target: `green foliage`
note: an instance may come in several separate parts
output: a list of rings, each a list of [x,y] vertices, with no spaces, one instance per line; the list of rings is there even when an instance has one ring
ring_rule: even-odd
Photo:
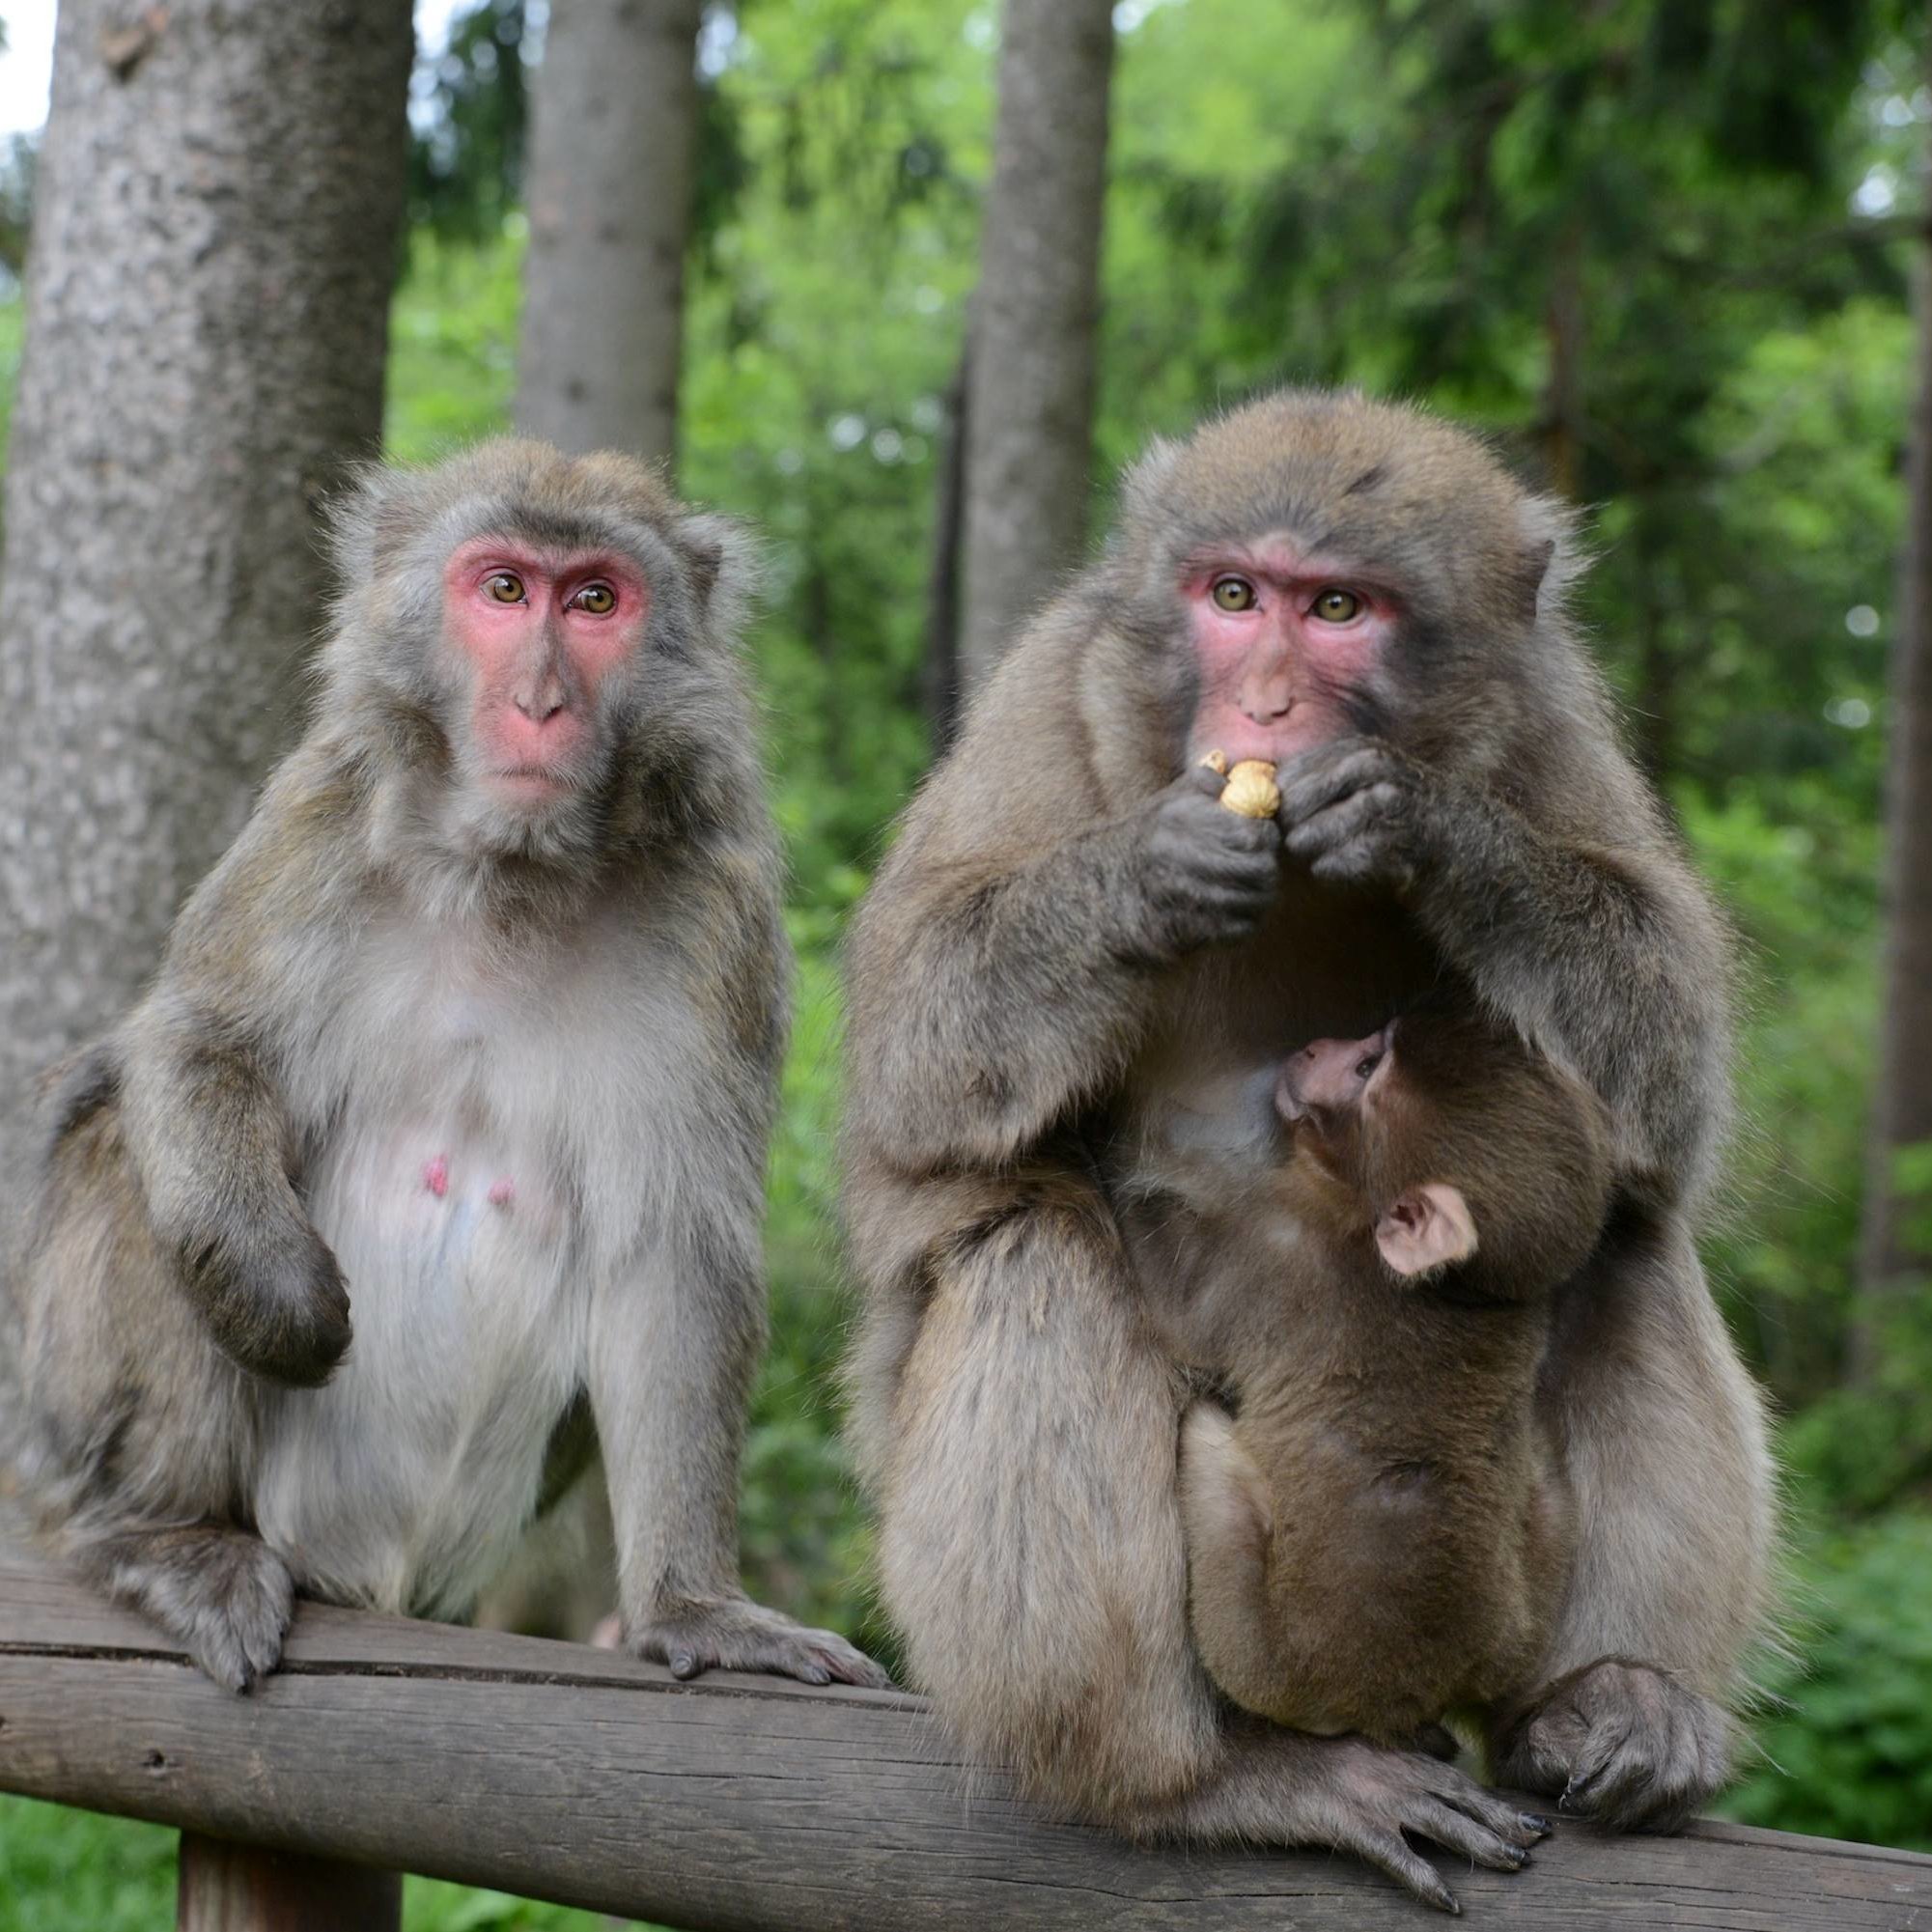
[[[527,10],[523,0],[481,0],[451,21],[446,46],[437,58],[420,61],[411,84],[413,113],[408,166],[410,217],[444,236],[475,241],[497,236],[520,195],[528,131],[528,89],[523,54]]]
[[[176,1834],[164,1829],[0,1795],[0,1932],[145,1932],[173,1923]]]
[[[1783,1701],[1757,1728],[1763,1757],[1722,1806],[1726,1815],[1752,1825],[1932,1851],[1932,1624],[1923,1611],[1932,1599],[1932,1515],[1901,1513],[1844,1535],[1824,1538],[1803,1565],[1798,1652],[1805,1662],[1773,1687]]]
[[[1901,275],[1913,163],[1928,133],[1904,8],[1869,0],[1128,0],[1115,80],[1096,478],[1216,403],[1275,379],[1344,380],[1414,396],[1486,426],[1524,466],[1585,504],[1597,559],[1581,602],[1649,762],[1747,945],[1735,1205],[1708,1247],[1728,1316],[1784,1416],[1783,1447],[1813,1533],[1803,1568],[1818,1610],[1797,1644],[1810,1658],[1734,1807],[1755,1823],[1923,1844],[1932,1725],[1932,1302],[1920,1296],[1888,1309],[1871,1388],[1844,1393],[1874,1029],[1879,799],[1911,336]],[[708,13],[698,213],[681,407],[685,490],[754,522],[765,541],[769,595],[751,640],[773,799],[793,865],[790,924],[801,969],[767,1220],[773,1340],[749,1424],[742,1516],[747,1583],[767,1600],[885,1644],[866,1596],[868,1540],[837,1428],[837,1364],[850,1314],[834,1222],[838,933],[927,757],[925,628],[934,499],[990,161],[994,8],[980,0],[747,0]],[[520,297],[521,0],[482,0],[418,93],[432,125],[414,157],[415,226],[391,327],[389,446],[412,462],[508,423]],[[162,1923],[168,1884],[165,1834],[0,1803],[0,1932]],[[411,1932],[590,1922],[455,1887],[410,1885]],[[0,400],[11,396],[20,317],[0,306]]]

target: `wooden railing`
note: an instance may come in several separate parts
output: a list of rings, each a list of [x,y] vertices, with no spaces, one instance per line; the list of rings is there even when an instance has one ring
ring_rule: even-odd
[[[1327,1932],[1429,1922],[1433,1915],[1345,1857],[1135,1849],[1097,1832],[1044,1822],[994,1777],[967,1777],[919,1699],[721,1674],[680,1684],[661,1668],[588,1648],[303,1606],[280,1672],[243,1698],[216,1689],[155,1631],[28,1559],[0,1551],[0,1789],[175,1826],[182,1832],[182,1923],[199,1932],[380,1932],[397,1922],[398,1871],[418,1872],[680,1926],[749,1932],[1023,1932],[1023,1928],[1283,1928]],[[1701,1822],[1680,1837],[1610,1839],[1565,1822],[1515,1878],[1444,1863],[1469,1918],[1483,1926],[1589,1932],[1683,1925],[1712,1932],[1901,1932],[1932,1927],[1932,1857]]]

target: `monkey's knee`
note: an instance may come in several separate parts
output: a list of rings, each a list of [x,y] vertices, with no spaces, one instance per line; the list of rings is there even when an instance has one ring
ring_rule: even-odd
[[[83,1571],[118,1601],[149,1617],[185,1649],[198,1666],[223,1687],[240,1693],[276,1666],[293,1608],[294,1582],[285,1561],[258,1537],[235,1527],[206,1524],[182,1526],[129,1526],[94,1537],[74,1552]]]

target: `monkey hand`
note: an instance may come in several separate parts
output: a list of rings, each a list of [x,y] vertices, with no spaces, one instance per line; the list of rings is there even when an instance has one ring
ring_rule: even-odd
[[[891,1678],[875,1663],[834,1632],[802,1626],[791,1618],[740,1595],[708,1602],[686,1601],[664,1606],[658,1617],[628,1635],[624,1646],[632,1654],[668,1665],[675,1676],[687,1679],[712,1668],[781,1674],[819,1686],[836,1682],[873,1689],[891,1689]]]
[[[105,1539],[86,1559],[111,1593],[154,1619],[178,1642],[208,1676],[227,1689],[241,1694],[277,1666],[293,1610],[294,1583],[285,1560],[258,1537],[235,1528],[210,1524],[161,1529],[139,1529]]]
[[[1278,814],[1286,850],[1322,881],[1350,885],[1386,885],[1402,891],[1414,883],[1423,861],[1422,840],[1432,820],[1425,776],[1400,753],[1381,742],[1357,737],[1340,739],[1302,755],[1279,772],[1282,799]]]
[[[1668,1831],[1680,1825],[1721,1787],[1727,1774],[1731,1727],[1729,1716],[1717,1704],[1655,1666],[1606,1658],[1570,1673],[1545,1689],[1500,1734],[1495,1752],[1500,1781],[1557,1798],[1559,1808],[1616,1830]]]
[[[335,1256],[319,1232],[298,1213],[253,1223],[245,1229],[228,1229],[221,1240],[195,1245],[186,1258],[197,1299],[221,1347],[241,1368],[290,1386],[317,1386],[327,1381],[347,1350],[351,1336],[349,1294]]]
[[[1218,800],[1227,779],[1207,766],[1192,768],[1150,801],[1136,824],[1138,834],[1132,860],[1134,884],[1134,943],[1164,963],[1206,945],[1241,938],[1256,931],[1278,890],[1280,835],[1275,823],[1223,810]]]

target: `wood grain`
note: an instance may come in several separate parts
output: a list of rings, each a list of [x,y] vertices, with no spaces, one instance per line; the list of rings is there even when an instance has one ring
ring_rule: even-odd
[[[658,1666],[571,1645],[303,1607],[281,1672],[242,1698],[210,1684],[159,1634],[43,1570],[0,1558],[0,1788],[288,1851],[420,1872],[686,1927],[756,1932],[906,1932],[906,1928],[1277,1928],[1339,1932],[1434,1918],[1351,1861],[1320,1855],[1149,1851],[1039,1818],[993,1776],[967,1777],[919,1699],[717,1674],[682,1685]],[[1520,1877],[1442,1866],[1469,1914],[1487,1925],[1553,1932],[1638,1932],[1663,1926],[1715,1932],[1932,1932],[1932,1857],[1704,1823],[1679,1837],[1610,1839],[1563,1824]]]
[[[180,1844],[177,1932],[396,1932],[401,1924],[402,1885],[400,1875],[289,1852],[269,1851],[183,1831]]]

